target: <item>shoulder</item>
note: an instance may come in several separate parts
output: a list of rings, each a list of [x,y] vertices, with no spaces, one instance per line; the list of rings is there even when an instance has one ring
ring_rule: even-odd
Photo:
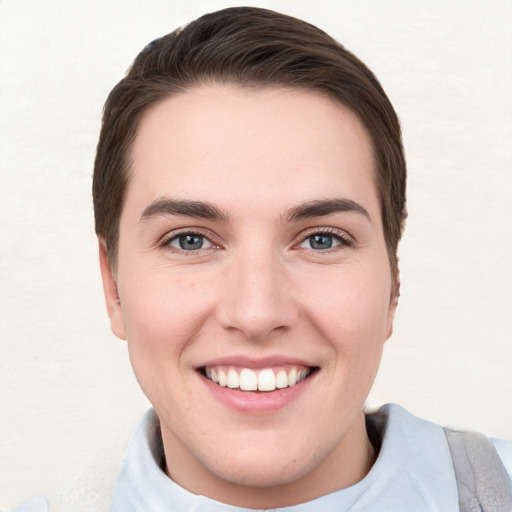
[[[410,438],[418,440],[418,437],[424,438],[422,444],[425,448],[432,449],[439,449],[449,453],[449,445],[447,444],[446,433],[454,430],[439,425],[415,416],[399,405],[391,403],[384,405],[374,412],[367,415],[367,424],[373,425],[380,433],[381,437],[389,435],[393,438]],[[510,479],[512,480],[512,441],[491,437],[475,433],[475,435],[488,439],[496,451],[501,461],[506,469]],[[464,431],[457,431],[464,435]],[[468,430],[467,434],[472,435]]]
[[[382,458],[386,461],[386,465],[400,464],[408,468],[414,479],[421,479],[430,486],[435,480],[434,474],[443,473],[442,480],[434,483],[447,494],[455,490],[461,500],[466,494],[472,499],[476,497],[485,501],[485,496],[497,493],[505,499],[510,499],[512,456],[512,443],[501,439],[490,438],[478,433],[452,430],[416,417],[396,404],[387,404],[374,413],[367,416],[367,422],[370,438],[372,429],[380,435],[382,446],[377,462]]]

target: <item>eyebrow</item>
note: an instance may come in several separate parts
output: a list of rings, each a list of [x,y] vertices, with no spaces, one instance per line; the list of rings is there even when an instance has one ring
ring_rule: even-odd
[[[161,215],[170,215],[194,217],[217,221],[222,221],[227,222],[229,219],[229,214],[223,211],[218,207],[211,203],[203,201],[179,200],[167,198],[158,198],[145,208],[140,218],[140,223],[153,217]],[[309,201],[298,205],[288,210],[283,217],[285,222],[289,222],[328,215],[334,213],[347,212],[361,214],[371,222],[371,218],[367,210],[357,202],[344,198],[333,198],[335,199],[317,200]]]
[[[323,216],[335,213],[348,212],[363,215],[371,224],[371,219],[370,215],[366,209],[358,203],[352,200],[344,198],[332,198],[334,199],[316,200],[303,203],[296,206],[287,211],[284,217],[287,222]]]
[[[161,215],[170,215],[194,217],[199,218],[220,221],[228,221],[229,215],[216,206],[210,203],[201,201],[178,200],[167,198],[158,198],[145,208],[140,218],[140,223],[153,217]]]

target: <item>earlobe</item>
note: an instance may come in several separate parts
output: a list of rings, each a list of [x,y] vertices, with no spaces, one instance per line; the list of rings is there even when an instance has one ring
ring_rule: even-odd
[[[125,340],[126,336],[124,322],[117,285],[113,274],[108,256],[105,241],[100,237],[98,237],[99,247],[99,257],[102,280],[108,315],[110,319],[111,329],[114,334],[119,338]]]

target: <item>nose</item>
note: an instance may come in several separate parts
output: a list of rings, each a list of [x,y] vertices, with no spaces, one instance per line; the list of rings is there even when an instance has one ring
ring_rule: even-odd
[[[223,299],[219,305],[218,314],[218,320],[223,328],[240,333],[249,341],[262,341],[277,333],[289,330],[297,320],[299,316],[297,305],[294,300],[291,287],[291,280],[283,262],[269,250],[265,253],[254,251],[248,251],[240,254],[236,260],[229,265],[223,284]]]

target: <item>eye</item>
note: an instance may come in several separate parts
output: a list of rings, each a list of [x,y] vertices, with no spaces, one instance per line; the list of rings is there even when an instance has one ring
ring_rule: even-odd
[[[299,245],[300,248],[312,249],[316,251],[323,251],[335,248],[339,246],[352,246],[353,242],[346,234],[320,231],[321,232],[314,232],[308,235]]]
[[[181,233],[169,239],[165,244],[173,248],[184,251],[197,251],[201,249],[208,249],[213,247],[213,244],[204,236],[200,234],[196,233]]]

